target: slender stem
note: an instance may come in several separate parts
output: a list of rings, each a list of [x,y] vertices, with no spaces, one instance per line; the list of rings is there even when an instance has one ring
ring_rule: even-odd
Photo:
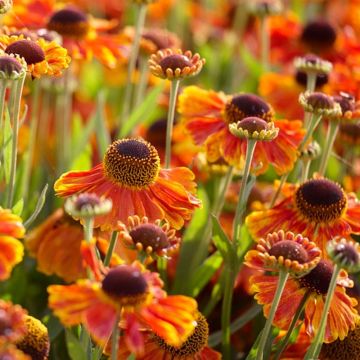
[[[119,328],[119,322],[120,316],[119,314],[116,318],[112,334],[111,343],[111,360],[117,360],[117,356],[119,345],[119,334],[120,336]]]
[[[260,17],[260,22],[261,50],[261,59],[262,71],[265,72],[268,70],[270,64],[269,63],[270,43],[269,30],[269,26],[268,22],[269,22],[268,16],[264,15]]]
[[[136,109],[139,106],[144,97],[145,92],[148,79],[149,72],[148,69],[148,63],[147,58],[143,57],[145,56],[140,56],[139,61],[140,77],[138,85],[136,89],[135,99],[135,103],[134,104]]]
[[[319,174],[323,176],[325,173],[330,156],[338,131],[339,127],[339,121],[337,120],[330,120],[329,123],[327,134],[325,142],[325,147],[323,152],[322,155],[320,163]]]
[[[277,199],[281,192],[282,188],[286,181],[289,175],[289,173],[285,173],[287,174],[283,174],[281,178],[280,183],[277,190],[272,199],[270,204],[269,208],[272,208],[275,204]]]
[[[233,167],[229,166],[228,170],[223,180],[221,186],[222,184],[221,188],[216,190],[216,195],[213,206],[212,210],[213,216],[214,214],[217,218],[219,216],[223,207],[225,199],[225,196],[230,183],[231,183],[233,176]]]
[[[300,303],[299,304],[288,330],[285,336],[282,340],[280,345],[274,357],[274,360],[280,360],[282,352],[284,351],[288,344],[290,338],[296,325],[296,324],[302,313],[306,303],[309,297],[311,292],[307,291],[304,295]]]
[[[323,342],[328,315],[329,310],[331,303],[335,290],[337,283],[337,278],[339,273],[341,269],[337,264],[334,264],[334,267],[332,276],[328,290],[320,322],[319,327],[314,339],[305,356],[305,360],[317,359],[318,354],[320,351]]]
[[[0,128],[2,132],[1,135],[1,142],[0,147],[1,145],[0,161],[3,161],[3,155],[5,140],[5,136],[4,132],[5,126],[4,112],[5,104],[5,98],[7,85],[7,81],[5,80],[1,80],[0,83],[0,122],[1,126]]]
[[[168,112],[167,123],[166,138],[165,161],[165,168],[169,168],[171,163],[171,146],[172,132],[175,114],[176,100],[179,84],[180,80],[171,80],[170,94],[169,107]]]
[[[307,91],[312,92],[315,90],[316,84],[316,80],[317,76],[315,72],[308,72],[307,75],[307,84],[306,89]]]
[[[104,262],[104,266],[109,266],[114,249],[116,245],[118,236],[118,232],[114,231],[112,234],[109,245],[108,250],[107,252],[103,264]]]
[[[274,296],[269,315],[265,324],[264,328],[259,344],[256,360],[263,360],[263,355],[265,346],[269,336],[273,320],[275,316],[276,311],[280,301],[282,293],[289,275],[285,270],[280,270],[279,274],[279,278],[277,288]]]
[[[90,243],[92,239],[93,235],[93,231],[94,219],[93,217],[88,217],[84,218],[84,225],[83,223],[85,241],[88,243]]]
[[[312,135],[315,129],[316,129],[322,118],[322,115],[318,115],[317,119],[313,114],[311,117],[308,129],[299,147],[299,152],[301,152],[305,147],[308,141]]]
[[[245,199],[248,176],[249,176],[251,164],[255,149],[257,141],[253,139],[247,139],[247,148],[245,162],[244,172],[242,178],[240,191],[234,220],[233,229],[233,239],[234,243],[237,243],[239,239],[242,222],[243,215],[246,208],[246,203],[247,199]]]
[[[8,192],[7,205],[8,208],[12,208],[15,186],[16,176],[17,154],[18,141],[19,123],[19,116],[20,112],[22,91],[25,79],[25,75],[24,77],[14,82],[14,84],[11,90],[13,93],[14,98],[13,117],[13,130],[12,149],[11,156],[10,175]]]
[[[139,8],[135,29],[134,38],[132,44],[129,60],[127,72],[127,78],[122,111],[121,117],[119,120],[119,130],[120,132],[121,126],[127,119],[129,115],[131,108],[131,103],[132,91],[133,87],[132,80],[133,75],[136,65],[136,61],[138,56],[140,44],[141,35],[145,22],[147,8],[147,4],[141,4]]]
[[[30,183],[31,179],[30,176],[33,160],[35,148],[36,143],[38,139],[37,136],[37,132],[39,121],[39,107],[40,103],[39,99],[41,84],[41,78],[33,82],[34,86],[32,96],[32,103],[30,131],[29,147],[26,156],[24,166],[24,172],[22,178],[22,187],[21,185],[22,193],[22,197],[25,202],[28,196]]]
[[[308,177],[311,163],[311,160],[309,159],[307,159],[302,161],[303,164],[302,169],[301,180],[300,182],[302,183],[306,181]]]

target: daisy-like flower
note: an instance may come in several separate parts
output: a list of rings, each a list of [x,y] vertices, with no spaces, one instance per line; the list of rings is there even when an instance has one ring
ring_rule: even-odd
[[[339,184],[325,178],[314,178],[298,186],[293,186],[287,190],[286,198],[282,200],[279,204],[270,209],[261,211],[254,212],[246,218],[246,223],[251,234],[254,239],[264,238],[269,233],[283,229],[286,231],[293,231],[309,238],[316,243],[323,252],[324,257],[326,253],[325,248],[327,241],[336,236],[346,236],[350,234],[360,234],[360,225],[359,221],[360,209],[360,204],[354,193],[346,194]]]
[[[23,337],[26,332],[25,318],[27,313],[20,305],[15,305],[10,302],[7,302],[3,300],[0,300],[0,341],[13,342],[18,340]]]
[[[24,58],[27,64],[27,70],[34,79],[44,75],[55,76],[60,76],[63,70],[69,66],[70,58],[67,54],[67,50],[59,45],[54,41],[49,42],[41,38],[34,40],[27,38],[23,35],[14,35],[10,36],[4,35],[0,35],[0,47],[5,53],[17,55]]]
[[[306,112],[313,113],[317,115],[322,115],[328,117],[337,117],[341,115],[341,107],[332,97],[320,92],[304,92],[299,97],[299,101],[302,106]]]
[[[144,355],[136,358],[139,360],[151,360],[155,359],[170,360],[221,360],[221,354],[213,350],[209,347],[207,345],[209,333],[209,328],[206,318],[199,312],[196,313],[196,325],[192,333],[180,347],[175,347],[170,345],[161,337],[149,331],[144,334],[145,339],[144,342]],[[123,339],[120,339],[119,346],[118,360],[126,360],[130,354]]]
[[[111,212],[107,215],[99,216],[95,219],[95,227],[100,225],[102,229],[113,229],[117,227],[119,221],[125,223],[130,215],[146,216],[152,222],[158,219],[166,219],[174,228],[178,229],[182,227],[185,221],[190,219],[193,211],[202,204],[194,195],[196,185],[193,181],[194,175],[188,168],[161,169],[159,157],[157,151],[149,142],[139,139],[124,139],[115,141],[108,147],[102,163],[87,171],[65,173],[57,180],[54,187],[57,195],[64,197],[85,192],[88,192],[111,199],[114,205]]]
[[[25,76],[27,69],[27,65],[24,59],[16,55],[12,54],[0,53],[0,79],[5,80],[11,79],[16,80]]]
[[[171,228],[169,223],[166,220],[162,225],[162,220],[157,220],[153,223],[150,223],[147,217],[139,218],[141,217],[135,215],[128,218],[127,225],[123,224],[119,226],[118,238],[122,241],[126,247],[142,252],[149,256],[155,255],[160,256],[165,256],[170,255],[179,247],[180,239],[176,235],[176,230]]]
[[[184,296],[169,296],[161,289],[163,284],[157,273],[152,273],[146,270],[138,262],[131,265],[121,265],[111,269],[103,277],[101,282],[82,280],[72,285],[67,286],[59,285],[52,285],[48,287],[49,297],[49,306],[60,319],[65,326],[70,326],[82,324],[99,343],[103,344],[107,341],[111,334],[119,315],[121,324],[124,325],[126,342],[132,351],[141,354],[144,350],[143,340],[140,329],[145,328],[150,329],[172,346],[180,347],[194,331],[197,305],[195,300]]]
[[[186,51],[183,53],[181,49],[173,49],[169,48],[161,50],[157,51],[157,53],[152,55],[149,60],[149,65],[151,73],[156,76],[162,78],[171,80],[176,79],[180,79],[186,77],[195,76],[200,72],[202,68],[205,63],[205,59],[201,59],[200,55],[196,54],[192,55],[191,51]]]
[[[317,248],[315,243],[299,234],[295,236],[292,232],[285,232],[281,230],[280,231],[267,235],[266,239],[261,239],[259,240],[255,250],[250,250],[246,255],[245,260],[245,264],[249,267],[259,270],[276,271],[283,269],[295,276],[301,276],[307,273],[315,267],[320,260],[321,250]]]
[[[0,208],[0,280],[5,280],[9,277],[13,267],[21,261],[23,257],[24,253],[23,244],[16,238],[21,238],[24,236],[25,230],[22,224],[20,217],[14,214],[12,214],[10,210]]]
[[[47,360],[49,355],[50,345],[50,341],[47,328],[41,321],[31,316],[26,316],[25,320],[26,328],[26,333],[21,339],[16,342],[16,347],[24,353],[28,355],[33,359],[40,360]]]
[[[229,125],[238,122],[247,117],[257,117],[270,123],[273,119],[273,111],[270,105],[254,94],[242,94],[230,96],[212,91],[207,91],[194,86],[188,86],[179,97],[179,112],[182,116],[187,129],[192,136],[196,144],[205,146],[209,161],[213,162],[223,157],[230,165],[241,166],[244,160],[246,151],[246,140],[237,138],[229,131]],[[252,167],[256,169],[258,173],[265,173],[271,163],[278,174],[284,174],[291,170],[297,158],[297,148],[303,138],[304,132],[300,121],[275,120],[273,125],[280,130],[277,138],[272,141],[259,142],[256,146],[252,163]]]
[[[300,278],[289,278],[286,283],[280,302],[275,314],[273,324],[281,329],[288,329],[289,326],[304,295],[308,292],[308,298],[305,304],[305,317],[304,321],[306,332],[312,337],[316,334],[319,324],[333,270],[332,264],[326,260],[321,260],[315,268],[306,275]],[[353,283],[347,276],[346,272],[342,270],[338,278],[335,292],[330,307],[325,333],[325,342],[328,343],[338,339],[342,340],[346,337],[349,331],[354,329],[359,318],[359,316],[355,308],[357,301],[346,294],[345,287],[352,287]],[[250,278],[251,290],[256,293],[255,298],[259,304],[264,305],[263,311],[266,317],[271,307],[279,277],[272,275],[255,275]]]

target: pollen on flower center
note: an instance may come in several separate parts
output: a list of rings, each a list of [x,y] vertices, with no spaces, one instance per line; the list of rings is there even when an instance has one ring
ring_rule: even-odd
[[[87,17],[83,12],[75,8],[65,8],[54,13],[49,20],[47,27],[50,30],[56,31],[58,33],[63,36],[72,37],[76,37],[80,38],[86,35],[89,29],[89,25]]]
[[[134,305],[138,303],[143,301],[146,296],[148,288],[146,280],[140,271],[140,270],[128,265],[122,265],[111,269],[105,277],[102,282],[102,289],[105,293],[119,301],[124,305]]]
[[[311,272],[304,276],[298,279],[301,285],[302,286],[316,293],[326,295],[329,287],[333,271],[333,266],[329,261],[325,260],[321,260],[315,268]]]
[[[290,240],[283,240],[279,242],[274,244],[269,251],[269,254],[278,258],[283,255],[284,259],[288,259],[293,261],[297,261],[301,264],[302,264],[308,261],[308,255],[305,249],[300,244]]]
[[[228,123],[232,123],[240,121],[247,117],[257,117],[266,121],[271,121],[273,117],[273,111],[269,105],[263,100],[259,97],[255,95],[251,94],[242,94],[233,96],[231,100],[226,103],[225,110],[225,117]]]
[[[41,62],[45,60],[45,54],[41,47],[35,42],[30,40],[22,39],[24,40],[18,40],[7,46],[4,53],[11,54],[16,54],[25,59],[27,65],[32,65]]]
[[[296,205],[299,210],[309,221],[313,221],[317,223],[326,222],[330,222],[339,218],[345,210],[347,203],[346,197],[341,187],[332,181],[325,179],[314,179],[306,182],[299,187],[295,196]]]
[[[114,182],[127,187],[140,189],[145,188],[154,182],[158,175],[160,168],[160,160],[156,149],[149,143],[141,139],[125,139],[116,141],[109,146],[104,158],[104,167],[106,175]]]
[[[153,224],[142,224],[136,227],[130,231],[130,235],[135,245],[141,243],[144,249],[151,247],[154,251],[166,248],[170,245],[166,234],[161,227]]]
[[[177,69],[183,69],[186,67],[190,67],[193,65],[192,64],[188,57],[185,56],[181,54],[173,54],[167,56],[161,60],[159,64],[164,72],[165,74],[167,69],[170,69],[174,71]]]
[[[208,324],[205,317],[199,312],[196,321],[196,325],[194,331],[183,344],[181,347],[174,347],[167,344],[162,338],[155,334],[153,336],[154,341],[158,344],[158,346],[176,358],[191,358],[195,355],[199,353],[207,344],[209,332]]]

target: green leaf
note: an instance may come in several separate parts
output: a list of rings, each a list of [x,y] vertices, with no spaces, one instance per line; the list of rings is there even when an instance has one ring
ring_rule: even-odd
[[[51,342],[64,330],[64,328],[58,318],[51,314],[50,314],[45,318],[43,320],[44,323],[48,329],[49,335]]]
[[[129,119],[124,119],[126,120],[120,132],[120,137],[125,137],[129,135],[134,128],[144,120],[144,118],[151,116],[152,112],[156,110],[157,106],[157,100],[159,96],[163,90],[164,86],[164,82],[161,82],[160,84],[152,89],[145,98],[141,105],[131,113]]]
[[[47,191],[48,189],[48,184],[46,184],[43,189],[41,193],[37,203],[35,209],[33,213],[24,223],[25,228],[28,228],[31,224],[37,217],[42,209],[45,203]]]
[[[6,107],[5,111],[4,126],[4,146],[3,150],[4,158],[4,165],[5,181],[8,185],[10,178],[11,156],[12,142],[13,137],[11,124],[10,119],[10,117],[8,109]]]
[[[72,360],[87,360],[87,356],[86,349],[83,349],[83,347],[80,340],[75,336],[71,330],[67,329],[65,330],[67,347],[70,356]]]
[[[240,238],[240,242],[239,243],[240,245],[237,249],[237,255],[238,263],[242,263],[244,257],[246,253],[252,245],[253,241],[251,236],[246,225],[241,226]]]
[[[20,216],[23,210],[24,202],[23,198],[21,198],[12,208],[12,212],[17,215]]]
[[[197,297],[202,290],[207,284],[220,266],[222,265],[223,261],[222,255],[218,252],[214,252],[210,257],[209,256],[201,266],[196,269],[190,281],[189,288],[192,291],[188,294],[192,297]]]

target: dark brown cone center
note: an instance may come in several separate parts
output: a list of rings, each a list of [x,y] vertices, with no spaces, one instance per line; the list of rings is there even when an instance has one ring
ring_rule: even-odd
[[[323,295],[327,294],[331,279],[333,271],[333,266],[329,261],[325,260],[321,260],[315,268],[309,273],[303,277],[299,278],[298,280],[302,286],[307,288],[311,291],[313,291],[319,294],[323,294]]]
[[[178,68],[182,70],[186,67],[190,67],[193,65],[192,64],[189,59],[185,56],[180,54],[173,54],[167,56],[160,61],[159,63],[164,73],[168,69],[170,69],[174,71]]]
[[[255,132],[256,131],[260,133],[260,131],[268,129],[268,125],[266,121],[257,117],[248,117],[246,118],[245,118],[239,122],[237,127],[247,131],[251,134]]]
[[[25,59],[27,65],[32,65],[41,62],[45,60],[45,53],[39,45],[33,41],[23,39],[25,40],[20,40],[15,42],[11,44],[5,49],[5,53],[10,54],[16,54]]]
[[[308,255],[305,249],[299,244],[293,241],[289,240],[283,240],[273,245],[269,251],[269,254],[278,258],[281,256],[283,256],[285,260],[288,259],[293,261],[297,261],[301,264],[302,264],[308,261]]]
[[[317,47],[331,47],[335,43],[336,39],[336,32],[332,25],[325,21],[321,20],[316,20],[310,22],[305,26],[301,35],[301,40],[307,45],[315,49]]]
[[[338,256],[348,264],[352,264],[352,265],[360,263],[359,262],[359,257],[358,253],[354,247],[349,244],[348,244],[341,243],[337,244],[334,250],[334,256]]]
[[[323,93],[319,92],[314,92],[307,97],[307,103],[313,107],[315,109],[333,109],[334,105],[334,100],[329,96]]]
[[[22,67],[18,60],[15,59],[11,57],[5,56],[0,56],[0,71],[4,72],[5,74],[10,75],[14,71],[18,73],[20,73],[22,69]]]
[[[119,142],[116,146],[116,148],[119,154],[119,155],[133,157],[138,159],[142,159],[146,158],[150,155],[150,151],[148,147],[145,143],[138,141],[135,139],[128,139],[130,140]]]
[[[153,224],[143,224],[130,231],[130,235],[134,243],[134,244],[141,243],[145,249],[151,246],[154,251],[166,248],[169,246],[168,238],[164,231],[158,226]]]

